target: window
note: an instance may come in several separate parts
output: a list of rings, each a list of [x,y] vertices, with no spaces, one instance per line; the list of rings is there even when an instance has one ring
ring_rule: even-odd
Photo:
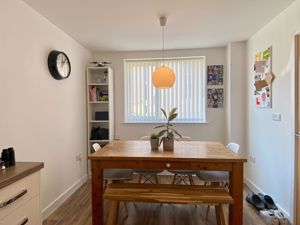
[[[159,108],[163,108],[167,111],[177,106],[178,116],[175,121],[185,123],[200,123],[205,121],[205,57],[190,57],[188,58],[183,58],[165,59],[164,64],[172,69],[177,77],[174,86],[169,89],[157,89],[152,86],[151,78],[153,73],[156,68],[162,65],[162,59],[149,59],[125,60],[124,90],[125,104],[125,122],[142,123],[162,122],[164,118]]]

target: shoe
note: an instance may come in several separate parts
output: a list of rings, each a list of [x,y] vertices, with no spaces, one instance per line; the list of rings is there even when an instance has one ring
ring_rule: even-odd
[[[288,225],[290,224],[288,220],[281,211],[277,210],[272,210],[272,211],[279,220],[280,221],[280,225]]]
[[[265,208],[268,209],[276,210],[278,209],[273,200],[272,197],[271,197],[268,195],[263,195],[262,193],[258,193],[258,195],[263,201],[265,205]]]
[[[252,192],[250,194],[249,192],[246,198],[247,202],[249,203],[257,209],[258,211],[266,209],[265,206],[264,201],[256,194]]]
[[[281,225],[280,222],[280,220],[275,214],[272,210],[261,210],[260,213],[263,218],[268,225]]]

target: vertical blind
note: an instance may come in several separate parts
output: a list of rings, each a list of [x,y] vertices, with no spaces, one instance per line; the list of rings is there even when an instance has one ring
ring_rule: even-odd
[[[134,122],[141,123],[160,122],[164,120],[163,114],[161,112],[160,107],[168,111],[177,106],[178,115],[175,121],[177,122],[190,123],[205,122],[205,57],[191,57],[189,58],[184,58],[164,59],[164,65],[171,68],[175,72],[176,80],[174,86],[168,89],[157,89],[152,86],[152,74],[156,68],[162,65],[162,60],[151,59],[124,60],[125,70],[124,80],[125,114],[125,122]]]

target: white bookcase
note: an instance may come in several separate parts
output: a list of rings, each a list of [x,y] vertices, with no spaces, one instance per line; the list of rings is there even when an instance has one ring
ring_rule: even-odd
[[[110,141],[114,139],[114,111],[113,72],[111,68],[107,67],[87,67],[86,75],[87,97],[87,144],[88,156],[92,151],[92,146],[94,143],[98,143],[102,146],[106,144]],[[108,129],[108,136],[105,138],[99,138],[99,135],[92,135],[93,128],[103,128]],[[96,111],[98,115],[96,116]]]

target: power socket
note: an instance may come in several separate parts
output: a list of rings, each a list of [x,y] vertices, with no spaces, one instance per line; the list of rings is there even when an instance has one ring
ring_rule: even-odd
[[[250,163],[251,161],[254,165],[256,160],[255,157],[252,156],[248,157],[250,158]]]
[[[76,159],[75,157],[76,161],[82,161],[82,154],[80,154],[76,155]]]

